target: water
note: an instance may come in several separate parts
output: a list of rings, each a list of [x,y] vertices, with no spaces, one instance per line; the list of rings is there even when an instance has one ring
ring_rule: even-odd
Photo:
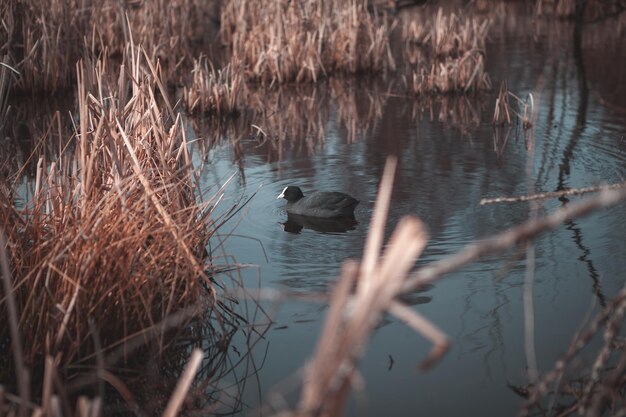
[[[347,87],[338,94],[331,85],[313,114],[300,102],[300,120],[290,122],[304,125],[288,131],[268,133],[278,122],[262,119],[251,121],[270,135],[227,134],[211,152],[209,166],[202,179],[208,188],[236,173],[235,181],[227,187],[226,204],[257,194],[222,231],[234,230],[223,249],[240,263],[257,265],[242,272],[245,281],[253,288],[260,279],[261,287],[307,294],[330,288],[344,259],[361,257],[386,155],[398,155],[399,163],[387,226],[387,236],[403,215],[417,215],[428,225],[430,240],[417,266],[444,258],[466,245],[523,222],[533,214],[528,203],[479,205],[480,198],[517,195],[623,181],[626,176],[626,122],[622,112],[626,90],[622,78],[608,63],[619,66],[626,62],[626,46],[613,39],[624,29],[588,26],[579,45],[573,39],[573,25],[561,22],[534,22],[528,17],[502,16],[495,22],[487,48],[488,68],[497,90],[500,80],[508,80],[509,90],[523,97],[532,91],[538,116],[531,131],[523,132],[519,126],[494,129],[490,122],[495,97],[437,101],[422,113],[414,100],[366,84]],[[446,332],[453,346],[443,360],[426,374],[416,368],[432,346],[425,339],[394,319],[386,316],[372,337],[359,367],[366,385],[352,397],[349,415],[404,415],[418,411],[425,415],[513,415],[523,402],[506,384],[527,384],[523,294],[527,258],[523,252],[514,252],[476,262],[412,296],[410,305]],[[624,284],[626,265],[626,211],[622,205],[570,222],[534,241],[534,347],[540,372],[548,372],[567,347],[584,318],[600,309]],[[262,400],[278,407],[280,396],[292,404],[297,397],[298,372],[313,351],[327,309],[322,305],[289,299],[279,303],[262,302],[272,311],[273,325],[252,352],[260,368],[243,392],[244,415],[255,415]],[[305,190],[333,190],[347,192],[361,201],[355,212],[358,224],[349,230],[331,230],[315,225],[285,225],[284,201],[275,198],[285,186],[294,184]],[[549,200],[537,204],[538,215],[557,209],[562,202]],[[599,42],[606,46],[602,55]],[[611,86],[622,89],[618,95]]]

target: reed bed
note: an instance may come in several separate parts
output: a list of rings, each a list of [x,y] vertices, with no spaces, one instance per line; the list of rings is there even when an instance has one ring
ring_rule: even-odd
[[[0,47],[0,55],[7,56],[10,62],[21,74],[19,81],[15,86],[20,90],[51,92],[69,85],[74,66],[80,51],[80,39],[73,30],[80,31],[81,25],[78,10],[67,2],[59,0],[32,1],[6,0],[0,8],[0,19],[3,23],[0,27],[0,37],[3,41]]]
[[[164,320],[175,312],[190,306],[204,305],[203,311],[213,311],[223,324],[229,322],[229,310],[226,303],[218,302],[212,275],[220,271],[204,248],[216,230],[217,219],[210,217],[219,197],[209,199],[199,190],[195,172],[181,120],[169,105],[160,78],[160,67],[149,61],[144,51],[130,47],[125,55],[121,73],[115,85],[107,85],[100,65],[93,67],[81,62],[77,67],[78,109],[74,137],[67,143],[58,145],[59,152],[52,160],[42,155],[38,160],[34,181],[24,189],[19,176],[0,178],[0,226],[7,236],[15,298],[20,312],[20,328],[24,343],[26,364],[32,367],[43,354],[55,355],[55,365],[63,369],[94,349],[93,332],[87,321],[92,320],[99,332],[103,349]],[[16,205],[18,197],[26,203]]]
[[[406,43],[427,46],[430,54],[439,57],[447,57],[458,58],[475,49],[484,50],[491,20],[474,17],[463,18],[454,13],[444,14],[443,9],[439,8],[437,12],[431,18],[421,22],[412,20],[403,26],[402,37]]]
[[[191,86],[185,86],[183,92],[183,99],[188,110],[192,113],[196,113],[200,112],[221,117],[236,115],[240,105],[238,101],[242,91],[242,85],[243,81],[240,72],[236,71],[230,64],[223,68],[218,70],[213,66],[206,56],[202,56],[194,62],[194,67],[192,71],[193,80]]]
[[[457,92],[466,93],[472,91],[486,90],[491,88],[491,82],[485,70],[485,54],[479,51],[475,51],[464,55],[462,59],[448,58],[443,59],[431,64],[430,68],[421,67],[413,71],[409,89],[415,94],[427,94],[450,93]]]
[[[221,17],[221,34],[223,41],[230,48],[232,59],[242,63],[245,80],[262,84],[315,82],[332,74],[376,73],[393,68],[395,64],[390,52],[389,43],[391,27],[386,17],[370,13],[365,0],[314,2],[302,0],[293,1],[281,0],[251,1],[247,0],[231,0],[223,6]]]
[[[406,82],[409,91],[417,95],[478,91],[491,89],[491,81],[485,70],[485,43],[491,20],[475,17],[462,18],[454,13],[446,15],[441,8],[429,19],[412,19],[404,22],[402,34],[405,44],[405,54],[410,65],[410,74]]]
[[[132,40],[145,48],[153,59],[160,57],[166,79],[176,80],[179,66],[184,62],[191,66],[194,52],[207,36],[212,17],[216,15],[217,1],[185,0],[167,1],[163,0],[129,1],[106,0],[99,2],[86,2],[79,0],[6,0],[0,6],[0,37],[3,41],[0,47],[0,56],[9,55],[11,64],[21,73],[20,82],[14,87],[23,91],[52,93],[71,87],[74,81],[74,65],[80,59],[92,55],[122,56],[127,44]]]

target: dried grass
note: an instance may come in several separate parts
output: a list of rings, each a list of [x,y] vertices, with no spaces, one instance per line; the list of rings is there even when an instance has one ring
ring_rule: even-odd
[[[94,318],[101,334],[106,335],[105,347],[135,332],[154,325],[182,308],[204,302],[209,309],[216,307],[216,291],[206,271],[212,270],[205,247],[215,230],[211,214],[216,200],[202,201],[181,121],[170,108],[163,114],[155,96],[157,90],[168,108],[159,76],[159,66],[150,62],[142,51],[131,47],[125,56],[122,71],[116,85],[108,85],[100,71],[104,64],[94,67],[81,63],[77,67],[79,112],[74,139],[63,145],[53,161],[40,156],[34,183],[24,189],[16,178],[0,178],[0,225],[7,235],[13,277],[27,364],[32,364],[44,353],[58,353],[57,365],[62,367],[75,361],[91,343],[87,318]],[[19,196],[27,202],[20,209],[14,202]]]
[[[186,60],[191,64],[194,48],[204,40],[208,21],[215,12],[216,1],[186,0],[167,1],[163,0],[129,1],[105,0],[97,2],[85,2],[81,0],[6,0],[0,6],[0,39],[6,40],[0,46],[0,56],[9,55],[13,64],[22,75],[21,81],[16,87],[22,91],[43,92],[54,92],[70,87],[74,81],[74,65],[80,59],[92,55],[121,56],[132,37],[134,42],[142,45],[153,59],[160,58],[168,79],[176,79],[181,61]]]
[[[491,88],[491,82],[485,70],[485,66],[484,62],[485,56],[483,52],[479,51],[467,52],[462,58],[446,58],[435,62],[428,68],[421,67],[413,71],[410,88],[414,94],[435,94],[457,92],[466,93],[472,91],[477,91]]]
[[[523,100],[513,93],[509,91],[506,82],[502,82],[496,99],[492,121],[493,125],[507,125],[512,123],[511,114],[514,114],[519,120],[525,130],[531,128],[533,125],[533,120],[535,116],[534,101],[533,95],[529,92],[527,99]],[[516,110],[512,107],[508,99],[513,98],[517,104],[518,109]]]
[[[221,33],[223,41],[230,48],[233,59],[242,63],[245,79],[263,84],[315,82],[332,74],[341,73],[368,73],[379,72],[395,67],[389,48],[389,37],[391,28],[386,18],[371,14],[367,7],[367,1],[363,0],[316,2],[305,1],[269,0],[264,1],[232,0],[223,7]]]
[[[238,99],[242,93],[242,85],[243,81],[240,72],[236,71],[230,64],[220,70],[216,70],[206,56],[202,56],[194,62],[194,67],[192,71],[193,78],[192,85],[184,87],[183,94],[183,99],[188,110],[193,113],[199,112],[220,117],[228,116],[237,114],[239,105]]]
[[[484,18],[472,17],[462,18],[453,13],[446,16],[441,8],[429,19],[419,18],[404,22],[402,36],[405,42],[405,53],[411,66],[411,72],[407,81],[409,90],[415,95],[477,91],[491,89],[491,83],[488,75],[485,71],[485,42],[490,24],[490,20]]]
[[[458,58],[464,56],[468,51],[485,49],[485,43],[491,23],[489,19],[474,17],[463,18],[454,13],[445,14],[440,7],[435,15],[425,21],[412,20],[403,26],[402,34],[404,41],[410,44],[423,45],[428,47],[429,53],[441,58],[446,57]]]

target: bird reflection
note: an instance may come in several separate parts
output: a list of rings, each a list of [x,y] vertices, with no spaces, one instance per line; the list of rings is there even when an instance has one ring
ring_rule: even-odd
[[[304,229],[309,229],[323,233],[344,233],[355,229],[358,223],[354,217],[321,218],[311,217],[299,215],[289,214],[286,222],[282,223],[284,232],[299,234]]]

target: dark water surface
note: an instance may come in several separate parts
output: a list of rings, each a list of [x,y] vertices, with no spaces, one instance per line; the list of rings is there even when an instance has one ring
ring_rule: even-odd
[[[347,87],[308,112],[303,104],[297,122],[308,126],[279,135],[261,121],[254,121],[268,136],[226,134],[210,152],[202,181],[211,187],[237,172],[223,205],[258,193],[240,213],[221,230],[237,233],[226,240],[223,251],[240,263],[257,265],[241,271],[248,285],[306,293],[322,291],[332,285],[344,259],[361,257],[386,155],[398,155],[399,164],[387,227],[388,235],[403,214],[418,215],[429,227],[430,241],[417,266],[441,259],[476,241],[528,219],[532,214],[528,203],[479,206],[480,198],[517,195],[623,181],[626,176],[626,139],[624,66],[626,59],[623,31],[615,22],[586,26],[581,40],[575,40],[573,24],[502,15],[494,24],[487,49],[488,70],[496,88],[503,79],[520,98],[532,91],[537,112],[534,129],[525,133],[518,126],[494,129],[491,124],[494,94],[475,99],[437,100],[422,112],[416,101],[367,84]],[[411,298],[413,307],[443,330],[453,345],[444,360],[425,374],[416,368],[431,347],[428,341],[392,318],[386,317],[372,337],[360,366],[365,385],[350,404],[350,415],[514,415],[522,402],[506,384],[527,384],[523,296],[527,254],[518,252],[474,263]],[[540,372],[549,370],[567,347],[584,318],[600,309],[626,282],[626,208],[622,205],[566,224],[534,241],[534,347]],[[312,353],[327,309],[319,304],[290,300],[275,304],[264,302],[276,321],[253,351],[259,373],[250,377],[243,395],[244,415],[256,415],[261,400],[280,408],[284,398],[293,404],[299,384],[297,372]],[[358,223],[352,230],[333,232],[318,224],[286,225],[285,201],[275,198],[286,185],[298,185],[304,190],[333,190],[347,192],[361,201],[355,212]],[[561,201],[541,201],[536,210],[540,215],[561,206]],[[353,98],[353,116],[347,115],[343,94]]]

